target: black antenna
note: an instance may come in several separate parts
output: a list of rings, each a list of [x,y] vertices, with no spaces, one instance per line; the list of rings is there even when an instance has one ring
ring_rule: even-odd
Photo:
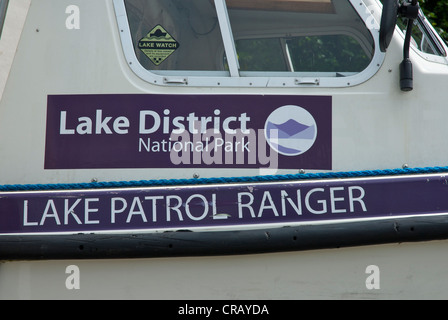
[[[412,63],[410,59],[410,47],[414,22],[418,17],[420,6],[419,8],[418,0],[412,0],[410,3],[406,2],[401,5],[399,9],[399,14],[403,17],[408,19],[405,39],[403,51],[403,60],[400,66],[400,86],[402,91],[408,92],[413,90],[413,68]]]

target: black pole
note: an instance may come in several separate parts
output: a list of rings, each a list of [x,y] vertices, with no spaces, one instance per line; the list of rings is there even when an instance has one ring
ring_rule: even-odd
[[[402,91],[408,92],[413,90],[413,68],[412,63],[410,59],[410,48],[413,28],[415,19],[418,19],[419,9],[418,0],[412,0],[411,3],[404,3],[399,9],[399,14],[403,17],[408,19],[408,21],[405,39],[403,51],[403,60],[400,66],[400,86]]]
[[[402,91],[408,92],[413,90],[413,68],[412,63],[410,59],[410,45],[414,21],[413,19],[409,19],[406,33],[404,46],[403,53],[403,60],[400,66],[400,86]]]

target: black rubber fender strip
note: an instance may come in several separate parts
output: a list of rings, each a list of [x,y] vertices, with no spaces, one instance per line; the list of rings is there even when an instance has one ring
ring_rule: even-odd
[[[94,234],[30,235],[0,235],[0,260],[50,260],[73,259],[114,259],[207,256],[234,255],[327,249],[384,244],[390,243],[413,242],[448,239],[448,216],[427,216],[417,217],[324,224],[320,224],[250,230],[216,231],[200,231],[192,232],[187,230],[159,233]]]

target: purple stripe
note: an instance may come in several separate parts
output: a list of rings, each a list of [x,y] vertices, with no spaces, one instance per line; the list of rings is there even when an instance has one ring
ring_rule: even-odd
[[[448,212],[448,185],[443,175],[417,175],[411,177],[347,179],[237,185],[213,185],[178,188],[166,188],[161,187],[136,189],[66,191],[56,192],[0,193],[0,233],[6,234],[21,233],[118,231],[129,230],[154,230],[170,228],[179,229],[193,229],[199,227],[228,227],[245,225],[302,223],[309,222],[330,222],[338,220],[393,217],[393,216],[434,214]]]

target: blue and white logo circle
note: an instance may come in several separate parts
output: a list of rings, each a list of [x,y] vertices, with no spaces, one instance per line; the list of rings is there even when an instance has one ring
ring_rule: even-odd
[[[308,111],[301,107],[292,105],[288,105],[279,108],[272,112],[265,122],[265,135],[268,142],[271,147],[280,154],[287,156],[295,156],[300,155],[308,151],[315,143],[317,136],[317,125],[315,120],[311,114]]]

